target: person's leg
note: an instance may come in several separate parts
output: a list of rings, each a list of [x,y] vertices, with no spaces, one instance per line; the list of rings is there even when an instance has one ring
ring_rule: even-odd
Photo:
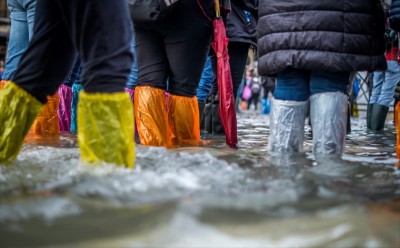
[[[60,9],[54,0],[38,0],[36,8],[34,35],[26,51],[23,55],[11,83],[7,84],[5,88],[0,92],[0,109],[2,112],[0,116],[0,161],[10,161],[15,159],[21,147],[24,138],[36,117],[39,113],[43,104],[47,101],[47,97],[53,95],[57,90],[59,85],[65,78],[74,60],[74,50],[64,22],[63,23]]]
[[[390,105],[394,95],[396,86],[400,79],[400,68],[397,61],[388,61],[388,69],[386,70],[384,75],[385,77],[383,81],[381,89],[381,93],[379,96],[378,101],[374,105],[372,109],[371,116],[371,130],[381,130],[384,128],[385,122]]]
[[[202,13],[195,0],[180,1],[175,12],[166,23],[165,27],[164,40],[168,60],[170,67],[168,107],[169,121],[171,128],[171,133],[172,141],[174,146],[198,146],[200,139],[200,135],[198,106],[198,102],[196,96],[196,91],[209,51],[212,33],[212,24]]]
[[[134,128],[132,103],[128,95],[124,91],[133,62],[133,57],[131,49],[132,31],[129,24],[130,20],[127,0],[116,1],[112,0],[71,0],[67,1],[61,0],[52,0],[58,3],[63,12],[63,17],[82,61],[82,70],[81,79],[84,89],[80,94],[78,108],[78,139],[81,155],[81,159],[85,162],[98,162],[103,161],[132,168],[134,163]]]
[[[246,64],[248,56],[250,45],[249,43],[233,42],[229,42],[228,48],[230,61],[229,59],[232,78],[233,89],[233,93],[236,99],[236,97],[237,93],[243,78],[243,75],[246,68]]]
[[[385,71],[375,71],[373,74],[373,83],[372,90],[370,95],[369,104],[376,104],[378,103],[385,77]]]
[[[315,155],[326,154],[334,154],[341,155],[344,150],[344,146],[347,128],[348,112],[348,99],[347,90],[349,83],[350,73],[340,72],[313,71],[311,75],[310,84],[311,97],[310,98],[310,115],[313,131],[313,150]]]
[[[275,152],[301,152],[303,148],[304,132],[304,128],[307,109],[307,102],[309,95],[309,86],[310,72],[305,70],[289,69],[282,72],[277,75],[277,86],[274,94],[274,98],[271,102],[270,123],[270,127],[269,150]]]
[[[29,40],[29,31],[27,21],[27,15],[26,11],[23,7],[18,0],[8,0],[7,3],[10,14],[10,18],[11,22],[10,29],[9,40],[4,72],[2,78],[4,80],[10,80],[13,76],[17,67],[19,62],[22,55],[25,51],[28,46]]]
[[[20,0],[23,2],[23,6],[26,11],[28,28],[29,32],[29,40],[32,38],[33,34],[34,22],[35,18],[36,4],[37,0]]]
[[[157,33],[152,24],[144,23],[135,23],[135,32],[136,48],[139,70],[137,85],[135,88],[135,113],[136,123],[140,140],[143,145],[152,146],[164,146],[169,147],[171,146],[169,126],[166,105],[166,97],[165,93],[167,88],[166,81],[167,81],[169,68],[161,35]]]

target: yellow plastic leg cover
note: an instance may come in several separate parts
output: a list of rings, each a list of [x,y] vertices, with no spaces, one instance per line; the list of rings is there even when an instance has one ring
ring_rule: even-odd
[[[29,129],[42,108],[43,104],[24,90],[19,87],[10,81],[0,92],[0,162],[9,162],[13,160],[17,157],[18,153],[22,146],[25,137]]]
[[[165,91],[163,90],[147,86],[137,86],[135,89],[135,96],[134,100],[135,110],[135,116],[136,124],[141,143],[141,144],[149,146],[160,146],[171,147],[170,130],[168,123],[168,116],[166,110],[166,100]]]
[[[169,117],[169,121],[171,128],[171,133],[172,145],[175,147],[194,146],[198,146],[200,141],[200,134],[198,102],[197,97],[186,97],[171,95],[169,95],[168,100]]]
[[[42,110],[38,116],[37,117],[30,130],[30,133],[37,134],[41,134],[45,133],[50,134],[58,134],[60,133],[60,129],[58,115],[59,100],[59,96],[56,92],[53,96],[48,96],[47,99],[48,99],[47,103],[43,106]]]
[[[83,91],[79,95],[78,112],[78,141],[80,149],[82,161],[92,163],[103,161],[119,165],[123,165],[129,168],[133,168],[135,156],[134,131],[133,106],[128,94],[124,93],[87,93]]]

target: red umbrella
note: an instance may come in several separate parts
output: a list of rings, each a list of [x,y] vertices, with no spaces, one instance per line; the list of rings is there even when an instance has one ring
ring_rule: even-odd
[[[219,94],[219,114],[225,131],[227,144],[232,148],[237,148],[237,124],[235,103],[233,91],[232,79],[229,61],[228,48],[229,39],[226,36],[226,29],[220,14],[219,0],[215,0],[216,13],[217,17],[213,22],[214,32],[214,38],[212,45],[217,57],[217,78]]]

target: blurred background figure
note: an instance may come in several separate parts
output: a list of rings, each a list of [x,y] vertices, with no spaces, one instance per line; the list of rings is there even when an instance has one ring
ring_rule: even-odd
[[[385,121],[395,92],[395,88],[400,79],[399,52],[399,46],[398,33],[390,27],[389,16],[389,5],[385,5],[385,9],[386,25],[385,32],[386,50],[387,70],[383,71],[374,71],[373,86],[367,109],[367,128],[371,130],[378,131],[384,129]]]

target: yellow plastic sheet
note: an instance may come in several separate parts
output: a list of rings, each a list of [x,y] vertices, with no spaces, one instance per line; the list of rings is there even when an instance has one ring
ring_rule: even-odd
[[[25,137],[29,129],[42,108],[43,104],[24,90],[19,87],[10,81],[0,92],[0,162],[9,162],[13,160],[17,157],[18,153],[22,146]]]
[[[168,122],[168,117],[166,107],[166,100],[165,91],[163,90],[147,86],[137,86],[135,89],[135,96],[134,100],[135,108],[135,115],[136,125],[140,138],[141,144],[149,146],[160,146],[171,147],[170,130]]]
[[[128,93],[87,93],[83,91],[79,95],[78,112],[78,141],[80,149],[82,161],[92,163],[103,161],[119,165],[123,165],[129,168],[133,168],[135,156],[134,133],[134,129],[133,106]]]
[[[198,102],[197,97],[185,97],[181,96],[169,95],[168,99],[169,121],[171,129],[171,133],[172,145],[175,147],[194,146],[198,146],[200,141],[200,134]]]
[[[44,134],[42,133],[51,134],[58,134],[60,133],[60,129],[58,115],[59,100],[59,96],[57,92],[52,96],[48,96],[47,99],[48,99],[47,103],[43,106],[42,110],[39,115],[38,115],[29,132],[35,134]]]

